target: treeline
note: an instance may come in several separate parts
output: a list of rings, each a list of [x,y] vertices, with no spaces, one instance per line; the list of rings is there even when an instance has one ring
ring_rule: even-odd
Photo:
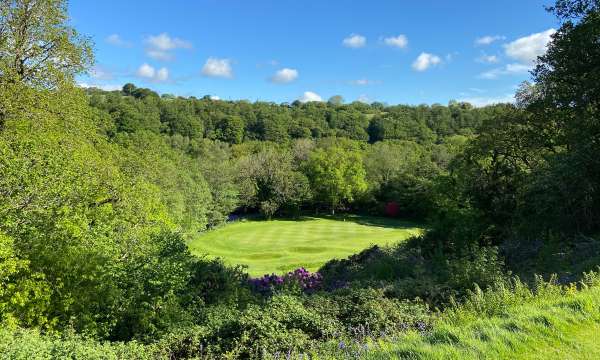
[[[471,104],[452,101],[446,106],[437,104],[413,106],[405,105],[389,106],[379,103],[366,104],[359,102],[344,104],[339,101],[280,104],[266,102],[230,101],[214,100],[207,96],[200,99],[193,97],[186,98],[165,94],[161,96],[149,89],[139,88],[132,84],[126,84],[121,91],[106,92],[98,89],[87,89],[91,105],[108,112],[115,123],[107,130],[113,133],[146,130],[167,135],[173,138],[174,143],[193,153],[199,140],[208,139],[234,144],[255,140],[283,143],[293,139],[310,138],[314,139],[332,137],[345,138],[373,143],[384,140],[409,140],[421,143],[434,143],[452,135],[472,135],[483,122],[496,114],[492,108],[474,108]]]
[[[121,91],[106,92],[96,89],[87,89],[89,102],[101,120],[101,133],[109,142],[119,145],[132,159],[123,165],[124,170],[144,177],[161,189],[177,223],[193,232],[218,225],[232,212],[260,212],[267,217],[278,215],[295,216],[304,211],[333,211],[340,209],[382,214],[387,203],[398,204],[394,215],[424,219],[431,203],[430,194],[432,179],[446,171],[450,161],[483,122],[510,110],[510,106],[500,105],[478,109],[464,103],[452,103],[448,106],[385,106],[381,104],[300,103],[288,104],[256,103],[175,97],[167,95],[160,97],[153,91],[126,84]]]

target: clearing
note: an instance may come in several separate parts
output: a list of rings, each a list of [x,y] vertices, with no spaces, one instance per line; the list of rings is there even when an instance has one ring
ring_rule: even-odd
[[[373,245],[385,245],[401,241],[422,232],[423,228],[416,223],[386,218],[359,216],[347,216],[343,217],[304,217],[297,220],[281,220],[259,221],[244,220],[229,224],[221,228],[203,234],[188,244],[193,254],[224,258],[226,263],[233,265],[240,264],[247,265],[249,274],[256,276],[274,272],[279,273],[286,272],[302,266],[313,272],[330,259],[347,257]]]

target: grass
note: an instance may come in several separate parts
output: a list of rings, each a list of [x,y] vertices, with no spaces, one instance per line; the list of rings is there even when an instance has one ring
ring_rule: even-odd
[[[416,223],[384,218],[357,216],[347,216],[345,217],[304,217],[298,220],[242,221],[227,225],[222,228],[206,233],[191,241],[189,245],[191,251],[196,254],[223,258],[226,263],[233,265],[247,265],[249,274],[256,276],[274,272],[279,273],[286,272],[299,267],[304,267],[314,272],[327,261],[334,258],[343,258],[360,251],[374,244],[384,245],[404,240],[421,232],[422,228]]]
[[[443,319],[427,334],[410,333],[392,341],[380,341],[372,346],[372,350],[365,354],[364,358],[371,359],[600,359],[600,288],[595,287],[575,293],[542,297],[523,304],[516,304],[493,316],[483,316],[479,314],[451,319]]]

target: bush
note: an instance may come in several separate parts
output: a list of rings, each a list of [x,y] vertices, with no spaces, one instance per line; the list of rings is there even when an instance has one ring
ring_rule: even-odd
[[[432,247],[424,243],[432,239],[426,235],[391,247],[374,246],[346,259],[329,261],[319,270],[325,279],[324,288],[331,289],[347,286],[383,289],[388,297],[400,299],[409,299],[420,298],[430,304],[438,306],[446,304],[450,298],[463,296],[475,283],[485,287],[503,278],[503,264],[495,247],[481,247],[473,245],[469,250],[459,253],[433,247],[434,251],[427,249]]]
[[[44,335],[32,330],[18,330],[13,332],[3,329],[0,333],[0,352],[3,359],[42,360],[51,359],[112,360],[123,359],[154,360],[166,358],[155,346],[145,346],[135,342],[123,343],[102,343],[86,339],[76,335],[65,333],[59,336],[55,335]]]

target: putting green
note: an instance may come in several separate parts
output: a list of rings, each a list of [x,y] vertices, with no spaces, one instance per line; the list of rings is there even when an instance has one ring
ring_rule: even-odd
[[[231,265],[239,264],[248,266],[248,272],[254,276],[275,272],[280,273],[289,271],[299,267],[304,267],[314,272],[327,261],[336,258],[344,258],[375,244],[384,245],[401,241],[422,232],[422,228],[415,223],[383,218],[352,216],[341,218],[318,218],[306,217],[299,220],[240,221],[206,233],[190,242],[189,247],[194,254],[223,258],[225,262]]]

